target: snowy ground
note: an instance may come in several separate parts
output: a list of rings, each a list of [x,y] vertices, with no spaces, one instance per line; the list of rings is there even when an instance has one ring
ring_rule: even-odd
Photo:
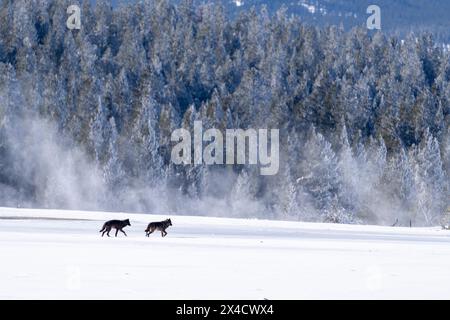
[[[155,233],[149,239],[143,235],[147,222],[163,220],[166,216],[45,210],[33,210],[0,208],[0,299],[243,299],[428,299],[450,299],[450,233],[439,228],[419,229],[364,226],[354,226],[195,217],[171,217],[174,225],[169,230],[166,239]],[[99,231],[105,219],[130,218],[132,226],[125,229],[129,237],[101,238]]]

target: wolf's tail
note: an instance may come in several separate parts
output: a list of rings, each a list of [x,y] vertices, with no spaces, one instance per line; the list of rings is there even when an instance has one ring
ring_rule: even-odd
[[[102,228],[99,232],[101,232],[105,231],[106,227],[106,223],[105,223]]]

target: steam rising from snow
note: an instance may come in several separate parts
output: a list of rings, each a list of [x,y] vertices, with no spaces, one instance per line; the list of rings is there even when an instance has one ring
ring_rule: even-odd
[[[118,190],[110,191],[104,177],[104,170],[88,157],[86,152],[72,141],[62,135],[54,124],[49,121],[35,117],[17,118],[5,126],[7,147],[11,148],[8,161],[15,163],[8,171],[10,178],[24,182],[19,190],[5,184],[0,184],[0,200],[2,206],[50,208],[55,209],[104,210],[168,214],[263,217],[264,209],[260,202],[243,197],[242,189],[232,189],[237,176],[233,173],[228,172],[216,173],[209,179],[212,188],[222,192],[221,199],[211,196],[206,196],[199,199],[192,199],[180,192],[180,186],[161,181],[160,187],[151,188],[138,181],[127,186],[118,186]]]

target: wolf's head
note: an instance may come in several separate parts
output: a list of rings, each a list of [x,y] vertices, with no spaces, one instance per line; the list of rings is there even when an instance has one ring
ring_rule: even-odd
[[[131,226],[130,221],[131,220],[128,219],[124,220],[124,221],[127,226]]]
[[[167,219],[166,222],[167,222],[169,226],[173,226],[172,225],[171,219]]]

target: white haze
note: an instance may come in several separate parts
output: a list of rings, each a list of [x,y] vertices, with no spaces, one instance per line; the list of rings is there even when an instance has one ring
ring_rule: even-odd
[[[267,189],[262,197],[256,198],[257,191],[250,171],[245,170],[238,174],[229,166],[222,170],[210,170],[205,166],[191,168],[199,171],[198,183],[202,183],[201,189],[206,191],[202,194],[197,194],[190,185],[187,190],[182,191],[182,187],[163,177],[153,188],[140,181],[133,181],[112,191],[105,182],[104,168],[89,158],[84,150],[61,133],[52,122],[35,116],[17,118],[4,124],[7,145],[10,149],[8,163],[12,164],[8,171],[10,178],[22,182],[21,188],[13,188],[5,184],[0,184],[0,201],[3,206],[63,209],[124,211],[157,214],[168,214],[277,219],[312,221],[328,221],[344,223],[368,223],[390,225],[399,219],[401,225],[408,225],[410,220],[416,216],[400,200],[396,201],[390,194],[391,190],[386,190],[380,187],[387,164],[385,149],[370,148],[358,159],[350,149],[341,151],[339,156],[335,156],[337,168],[326,168],[323,178],[314,171],[329,155],[319,154],[323,159],[316,157],[313,152],[309,153],[307,143],[301,151],[300,157],[306,156],[305,163],[310,164],[313,171],[298,179],[296,185],[288,186],[284,184],[285,178],[283,170],[276,176],[268,177],[266,181]],[[316,180],[324,178],[326,185],[335,178],[329,177],[331,169],[339,170],[339,195],[349,198],[343,200],[358,206],[359,217],[349,219],[339,207],[334,205],[334,194],[322,201],[331,201],[331,206],[323,211],[318,210],[307,190],[309,179],[320,185]],[[426,189],[425,199],[430,203],[434,200]],[[281,166],[289,155],[282,153],[280,159]],[[417,183],[405,181],[412,189]],[[274,201],[280,205],[273,206]]]
[[[263,212],[263,207],[258,201],[247,199],[239,194],[239,191],[231,190],[229,197],[225,196],[222,200],[212,197],[205,197],[201,199],[191,199],[187,196],[182,196],[178,188],[167,186],[165,181],[161,180],[161,187],[157,188],[147,187],[138,182],[134,185],[124,187],[115,195],[107,188],[103,174],[103,169],[94,163],[79,146],[61,134],[53,123],[36,116],[25,118],[15,119],[13,123],[6,124],[6,143],[10,150],[14,165],[9,169],[9,173],[13,178],[20,174],[20,180],[25,181],[29,189],[29,193],[23,188],[18,190],[5,184],[0,184],[0,199],[3,205],[16,207],[33,207],[55,209],[103,210],[139,212],[145,212],[157,214],[174,213],[188,215],[241,216],[254,217]],[[209,179],[223,186],[226,180],[229,189],[237,177],[231,171],[227,173],[215,174],[215,178]]]

